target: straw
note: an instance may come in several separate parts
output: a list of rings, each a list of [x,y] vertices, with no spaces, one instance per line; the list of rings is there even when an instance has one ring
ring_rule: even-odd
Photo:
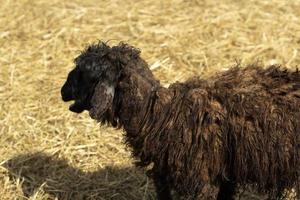
[[[127,199],[131,200],[156,199],[152,181],[147,178],[144,171],[134,168],[129,149],[122,143],[122,131],[104,127],[91,120],[87,113],[77,115],[68,111],[68,104],[61,102],[60,89],[73,65],[73,60],[87,44],[100,40],[108,41],[112,45],[125,41],[142,50],[142,57],[148,62],[154,73],[164,86],[176,81],[183,81],[192,76],[197,75],[207,77],[219,71],[226,70],[239,60],[242,65],[259,61],[265,64],[279,64],[289,67],[296,67],[300,62],[300,1],[264,0],[223,0],[219,1],[207,0],[166,0],[162,1],[150,0],[131,1],[127,0],[80,1],[42,0],[38,1],[24,0],[1,0],[0,15],[0,185],[0,199],[28,199],[33,200],[52,199]]]

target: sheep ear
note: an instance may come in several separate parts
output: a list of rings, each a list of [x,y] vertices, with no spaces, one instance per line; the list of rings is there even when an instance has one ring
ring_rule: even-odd
[[[91,108],[89,112],[90,116],[94,119],[95,119],[99,120],[103,118],[104,114],[109,110],[112,109],[113,100],[115,91],[115,87],[105,82],[101,82],[103,83],[98,83],[95,88],[94,93],[91,99]]]

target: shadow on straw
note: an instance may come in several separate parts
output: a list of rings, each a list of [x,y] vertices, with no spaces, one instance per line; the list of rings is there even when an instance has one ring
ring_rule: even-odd
[[[33,154],[26,154],[15,157],[6,162],[3,166],[8,170],[10,178],[16,184],[21,181],[22,188],[24,196],[29,198],[34,197],[37,192],[42,191],[48,194],[51,197],[45,199],[72,200],[154,200],[155,196],[153,186],[147,178],[143,171],[133,167],[107,167],[94,172],[85,172],[79,168],[75,168],[69,165],[67,160],[48,155],[44,153],[35,153]],[[267,198],[265,197],[251,193],[254,191],[249,190],[242,192],[237,199],[246,200],[261,200]]]
[[[41,189],[54,199],[64,200],[99,199],[110,199],[114,200],[121,199],[130,199],[134,200],[141,199],[154,199],[153,187],[149,182],[147,178],[142,171],[130,167],[124,168],[112,167],[108,167],[95,172],[85,172],[80,169],[72,167],[68,164],[67,160],[61,159],[42,153],[37,153],[33,154],[29,154],[21,155],[11,159],[4,164],[4,167],[8,170],[11,180],[15,182],[19,180],[23,181],[22,186],[23,193],[26,197],[30,197]]]

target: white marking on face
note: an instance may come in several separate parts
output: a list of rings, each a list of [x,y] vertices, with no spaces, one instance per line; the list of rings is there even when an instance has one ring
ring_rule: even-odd
[[[115,90],[113,86],[109,86],[105,85],[106,89],[105,93],[108,95],[112,96],[113,98],[114,96],[114,94]]]

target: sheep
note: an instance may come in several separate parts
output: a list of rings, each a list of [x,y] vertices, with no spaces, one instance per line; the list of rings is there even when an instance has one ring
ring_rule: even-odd
[[[124,141],[131,149],[133,157],[137,160],[136,165],[146,168],[151,168],[147,174],[153,178],[158,200],[165,200],[172,199],[171,191],[175,190],[182,199],[196,199],[198,195],[204,194],[208,186],[217,187],[219,192],[211,198],[221,200],[227,200],[234,199],[237,186],[253,185],[260,192],[267,194],[271,198],[280,197],[284,189],[296,188],[299,195],[300,151],[300,74],[298,70],[290,70],[274,65],[263,68],[256,63],[245,67],[235,66],[225,72],[219,73],[207,79],[202,79],[198,77],[191,78],[183,83],[178,82],[171,84],[168,88],[161,86],[152,73],[147,64],[140,56],[140,50],[122,42],[118,45],[112,47],[101,41],[87,47],[74,61],[76,66],[69,74],[67,79],[61,90],[62,100],[67,101],[75,100],[69,109],[77,114],[87,110],[92,118],[103,124],[108,124],[114,127],[124,129]]]

